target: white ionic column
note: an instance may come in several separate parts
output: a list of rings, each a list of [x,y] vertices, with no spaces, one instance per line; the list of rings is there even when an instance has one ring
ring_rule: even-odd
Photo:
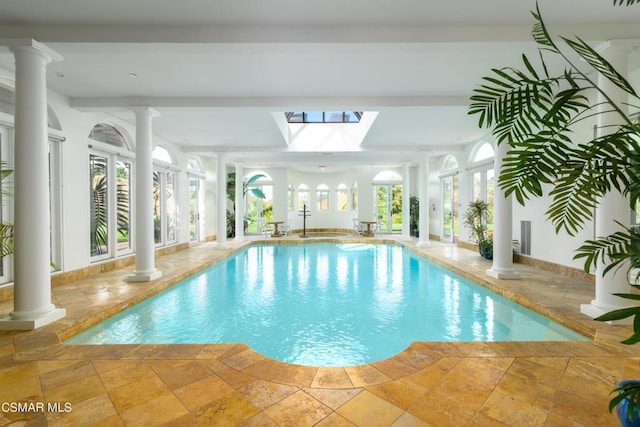
[[[10,316],[0,320],[0,330],[32,330],[62,318],[66,315],[65,309],[57,308],[51,302],[50,257],[50,237],[49,180],[46,69],[47,64],[53,60],[60,61],[63,57],[38,42],[31,40],[24,40],[10,47],[15,57],[15,137],[14,190],[15,227],[14,258],[14,309]]]
[[[402,240],[411,240],[410,229],[410,172],[409,163],[403,163],[403,175],[402,198]]]
[[[613,295],[613,293],[629,293],[629,283],[625,266],[621,268],[612,270],[603,276],[603,271],[606,265],[599,262],[595,272],[595,299],[589,304],[581,304],[581,312],[591,317],[596,317],[612,310],[630,306],[629,301]],[[630,209],[628,200],[614,188],[600,199],[595,214],[595,228],[596,238],[603,237],[622,230],[616,221],[628,227],[630,219]],[[628,73],[628,67],[629,47],[611,41],[602,54],[622,76],[627,77]],[[603,106],[604,100],[600,95],[598,101],[602,107],[598,112],[598,135],[603,136],[616,130],[621,121],[615,114],[603,112],[609,109],[608,104]],[[623,112],[628,113],[628,95],[612,83],[605,77],[598,75],[598,84],[611,98]]]
[[[430,214],[429,205],[429,157],[427,153],[420,153],[419,176],[419,181],[418,185],[419,189],[419,240],[417,244],[418,247],[429,246],[429,212]]]
[[[511,196],[507,198],[498,184],[498,177],[503,164],[504,159],[510,147],[506,141],[496,147],[494,162],[495,180],[494,187],[497,191],[494,191],[493,236],[493,266],[485,272],[490,276],[499,279],[520,279],[520,276],[513,267],[512,218],[512,201]]]
[[[236,176],[235,187],[235,241],[244,241],[244,209],[243,186],[243,164],[237,162],[235,172]],[[225,196],[226,194],[226,187],[225,189]]]
[[[226,176],[225,157],[224,153],[218,153],[217,158],[217,229],[216,233],[217,237],[217,246],[220,248],[227,248],[227,231],[226,208],[227,195],[226,192]]]
[[[156,111],[148,107],[138,107],[133,109],[136,117],[136,166],[135,176],[136,180],[135,197],[135,240],[136,244],[135,253],[135,269],[132,275],[127,276],[127,280],[137,282],[150,281],[161,277],[162,273],[155,268],[154,250],[155,248],[153,210],[153,171],[152,148],[152,118],[158,115]]]

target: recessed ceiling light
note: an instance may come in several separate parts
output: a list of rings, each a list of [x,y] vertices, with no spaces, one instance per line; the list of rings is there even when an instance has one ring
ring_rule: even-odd
[[[139,76],[135,73],[129,73],[129,77],[133,78],[137,78]]]
[[[64,78],[65,76],[66,75],[62,72],[57,72],[56,75],[57,76],[61,78]]]

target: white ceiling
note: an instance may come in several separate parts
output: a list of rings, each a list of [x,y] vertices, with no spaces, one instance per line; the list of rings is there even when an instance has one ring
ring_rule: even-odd
[[[183,147],[184,151],[208,154],[224,150],[231,161],[242,160],[249,167],[292,165],[394,165],[415,159],[417,150],[439,153],[454,151],[486,134],[466,112],[472,91],[492,67],[519,66],[521,52],[535,53],[530,33],[534,0],[327,0],[320,2],[305,0],[111,0],[97,3],[84,0],[0,0],[0,39],[35,38],[61,54],[65,60],[48,66],[48,87],[69,97],[75,109],[105,111],[132,123],[135,117],[126,107],[147,104],[161,113],[153,122],[154,134]],[[357,152],[335,154],[291,152],[274,120],[272,112],[319,109],[378,111],[378,116]],[[539,0],[541,10],[552,31],[569,36],[577,34],[596,44],[611,39],[640,39],[640,7],[614,7],[611,0]],[[0,50],[0,67],[13,71],[13,57]],[[638,67],[638,52],[633,52],[632,67]]]

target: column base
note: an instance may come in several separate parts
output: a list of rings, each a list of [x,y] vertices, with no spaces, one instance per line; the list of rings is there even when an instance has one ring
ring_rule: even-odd
[[[629,306],[609,307],[603,307],[597,304],[594,299],[590,304],[580,304],[580,312],[585,315],[593,319],[609,312],[615,310],[628,307]],[[634,317],[630,317],[625,319],[614,321],[608,321],[602,323],[607,323],[613,325],[628,325],[633,324]]]
[[[229,246],[227,242],[223,242],[223,243],[218,242],[217,244],[216,242],[216,248],[219,249],[229,249]]]
[[[430,246],[430,242],[427,240],[419,240],[416,245],[418,247],[426,247]]]
[[[234,237],[234,242],[244,242],[245,240],[244,236],[240,237]]]
[[[21,319],[17,320],[9,316],[0,319],[0,331],[11,331],[18,330],[22,331],[29,330],[33,330],[41,327],[63,318],[66,316],[66,309],[60,308],[54,308],[54,309],[33,319]]]
[[[150,272],[135,272],[131,275],[127,276],[126,281],[133,282],[146,282],[156,280],[162,276],[162,272],[157,270]]]
[[[492,277],[497,279],[514,280],[519,280],[521,277],[519,273],[515,269],[509,268],[511,269],[498,269],[493,267],[486,270],[486,274]]]

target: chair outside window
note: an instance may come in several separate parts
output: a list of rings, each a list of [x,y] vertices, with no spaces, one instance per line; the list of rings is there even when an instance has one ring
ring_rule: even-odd
[[[273,232],[273,227],[268,224],[267,224],[260,220],[258,223],[260,232],[261,235],[266,238],[271,236]]]
[[[281,231],[283,236],[288,236],[290,231],[291,231],[291,225],[292,219],[288,218],[286,222],[282,227]]]
[[[358,218],[353,218],[353,228],[357,235],[363,235],[364,229],[362,223],[361,225]]]

